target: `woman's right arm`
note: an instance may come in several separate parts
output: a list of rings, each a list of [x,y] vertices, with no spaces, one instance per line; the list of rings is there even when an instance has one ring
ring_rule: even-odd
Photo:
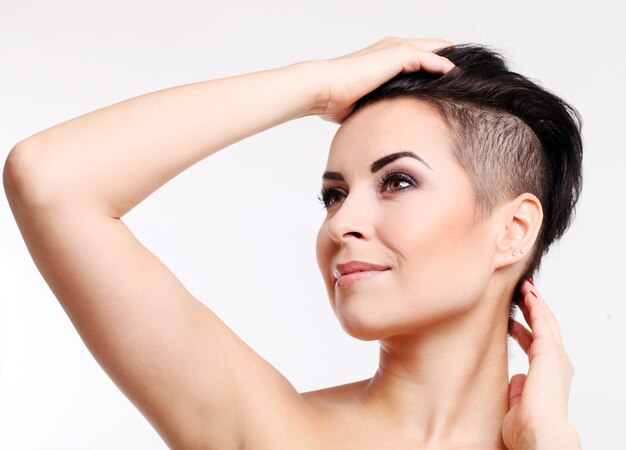
[[[268,70],[178,86],[138,96],[66,121],[34,135],[17,144],[8,157],[8,176],[21,177],[18,186],[29,200],[50,206],[59,200],[72,208],[83,207],[98,210],[114,218],[120,218],[159,187],[193,164],[236,142],[287,121],[323,111],[324,87],[316,73],[320,61],[306,61]]]
[[[317,63],[307,62],[270,70],[176,87],[133,98],[56,125],[17,144],[9,156],[4,166],[4,185],[11,209],[34,262],[84,342],[101,367],[172,448],[250,448],[247,440],[251,435],[258,444],[281,448],[281,435],[271,424],[285,424],[302,411],[302,398],[284,376],[234,334],[223,321],[185,288],[174,274],[132,234],[120,218],[153,191],[187,167],[234,142],[285,121],[315,112],[322,93],[312,73]]]
[[[32,258],[90,352],[113,381],[151,423],[171,448],[295,448],[285,440],[305,432],[302,416],[307,411],[302,398],[285,377],[235,335],[210,309],[190,294],[171,271],[136,239],[120,218],[154,190],[191,165],[234,142],[291,119],[313,114],[341,122],[350,104],[402,70],[416,70],[422,67],[445,71],[445,61],[422,48],[433,43],[384,40],[361,51],[334,60],[297,63],[285,67],[171,88],[137,97],[64,122],[20,142],[11,152],[4,166],[3,178],[8,201]]]

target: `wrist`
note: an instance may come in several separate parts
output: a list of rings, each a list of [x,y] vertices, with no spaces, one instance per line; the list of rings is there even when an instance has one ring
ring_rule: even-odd
[[[297,79],[302,82],[308,93],[310,105],[306,112],[301,115],[301,117],[319,115],[325,112],[327,108],[329,93],[328,88],[323,81],[323,66],[324,60],[309,60],[291,64],[286,67],[294,72]]]

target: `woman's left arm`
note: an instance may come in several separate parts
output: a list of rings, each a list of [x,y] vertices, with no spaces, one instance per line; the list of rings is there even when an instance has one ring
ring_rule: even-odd
[[[565,351],[556,318],[535,286],[528,280],[523,283],[521,288],[523,299],[519,306],[533,333],[517,321],[513,321],[510,334],[518,342],[529,358],[529,370],[527,375],[517,374],[512,377],[509,386],[509,410],[503,421],[502,434],[505,445],[512,450],[546,450],[550,449],[575,450],[582,448],[576,431],[567,419],[568,400],[574,369]]]

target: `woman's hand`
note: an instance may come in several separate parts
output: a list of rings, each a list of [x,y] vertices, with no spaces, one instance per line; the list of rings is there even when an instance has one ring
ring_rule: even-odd
[[[433,39],[409,39],[394,37],[386,37],[372,45],[356,52],[332,59],[319,61],[325,66],[320,74],[323,78],[327,94],[317,115],[328,121],[340,123],[349,115],[355,102],[360,98],[378,87],[398,74],[424,70],[430,72],[443,74],[455,66],[448,59],[437,55],[433,52],[438,49],[453,45],[450,41]]]
[[[503,421],[502,434],[505,445],[511,450],[548,449],[559,448],[564,450],[581,449],[576,431],[569,423],[567,417],[568,398],[574,369],[564,349],[559,327],[555,317],[534,285],[526,279],[521,288],[523,300],[519,305],[526,321],[532,329],[532,333],[518,321],[513,321],[511,335],[520,345],[529,358],[529,370],[527,375],[517,374],[511,378],[509,389],[509,410]]]

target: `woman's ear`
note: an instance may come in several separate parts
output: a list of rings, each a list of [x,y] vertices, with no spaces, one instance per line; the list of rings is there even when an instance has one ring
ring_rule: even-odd
[[[523,193],[514,199],[501,206],[496,225],[498,228],[495,252],[494,270],[517,262],[526,260],[530,254],[539,232],[543,218],[543,211],[541,203],[535,195],[528,193]]]

